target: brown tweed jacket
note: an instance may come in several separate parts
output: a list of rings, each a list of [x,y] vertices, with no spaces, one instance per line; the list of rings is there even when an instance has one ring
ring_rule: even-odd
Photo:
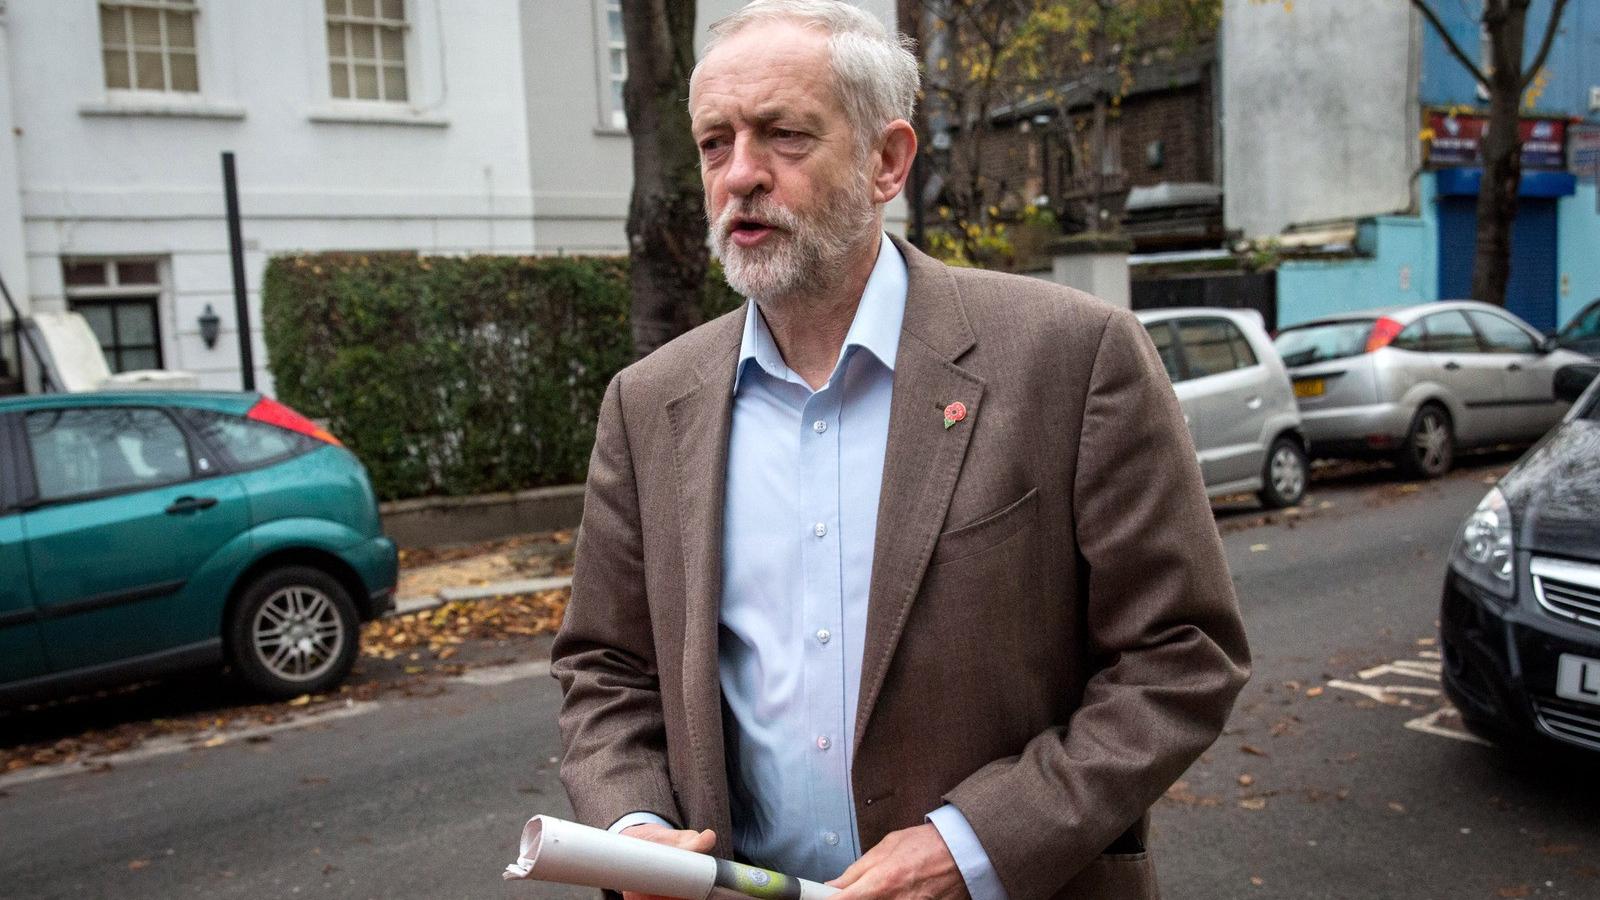
[[[1216,737],[1247,674],[1248,652],[1226,563],[1181,414],[1153,347],[1135,317],[1085,294],[1029,278],[947,267],[896,240],[909,268],[908,297],[897,358],[854,744],[853,795],[864,848],[949,801],[969,820],[1012,898],[1156,898],[1155,873],[1144,844],[1148,808]],[[717,653],[726,450],[743,313],[731,313],[685,335],[615,377],[604,398],[590,469],[570,607],[553,650],[553,670],[564,690],[562,776],[579,820],[602,828],[633,810],[652,811],[684,827],[716,829],[719,856],[732,854]],[[946,430],[939,408],[955,400],[966,404],[966,419]]]

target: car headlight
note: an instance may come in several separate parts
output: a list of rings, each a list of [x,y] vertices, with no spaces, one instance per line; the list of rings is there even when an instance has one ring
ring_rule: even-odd
[[[1514,565],[1514,548],[1510,508],[1499,488],[1492,488],[1465,522],[1457,538],[1451,557],[1452,566],[1458,574],[1498,596],[1508,599],[1514,595],[1513,573]]]

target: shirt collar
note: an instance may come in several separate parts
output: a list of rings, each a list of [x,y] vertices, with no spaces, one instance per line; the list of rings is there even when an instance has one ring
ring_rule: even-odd
[[[877,260],[863,291],[855,316],[845,338],[835,370],[836,375],[854,349],[859,348],[871,353],[889,372],[894,370],[907,295],[908,273],[904,258],[887,235],[882,235]],[[751,360],[774,379],[804,383],[785,363],[755,301],[747,303],[747,313],[734,382],[735,395]]]

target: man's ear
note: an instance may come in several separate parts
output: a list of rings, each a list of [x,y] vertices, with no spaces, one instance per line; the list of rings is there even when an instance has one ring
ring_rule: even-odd
[[[900,194],[909,176],[917,147],[917,138],[913,127],[906,121],[897,119],[886,126],[874,151],[875,172],[872,183],[874,202],[878,204],[888,203]]]

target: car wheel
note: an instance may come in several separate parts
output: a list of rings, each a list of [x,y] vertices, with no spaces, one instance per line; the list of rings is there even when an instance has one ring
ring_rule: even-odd
[[[336,579],[320,569],[303,566],[289,566],[269,571],[248,584],[231,613],[227,631],[230,662],[243,681],[258,692],[275,697],[288,697],[323,691],[344,679],[354,662],[359,644],[358,617],[348,593]]]
[[[1414,417],[1410,426],[1398,461],[1403,471],[1410,477],[1424,479],[1439,478],[1451,469],[1453,461],[1454,439],[1451,421],[1447,412],[1436,404],[1423,405]]]
[[[1262,504],[1269,508],[1283,508],[1297,505],[1304,496],[1308,479],[1308,463],[1306,454],[1297,441],[1290,437],[1282,436],[1274,441],[1263,467],[1263,487],[1258,495]]]

